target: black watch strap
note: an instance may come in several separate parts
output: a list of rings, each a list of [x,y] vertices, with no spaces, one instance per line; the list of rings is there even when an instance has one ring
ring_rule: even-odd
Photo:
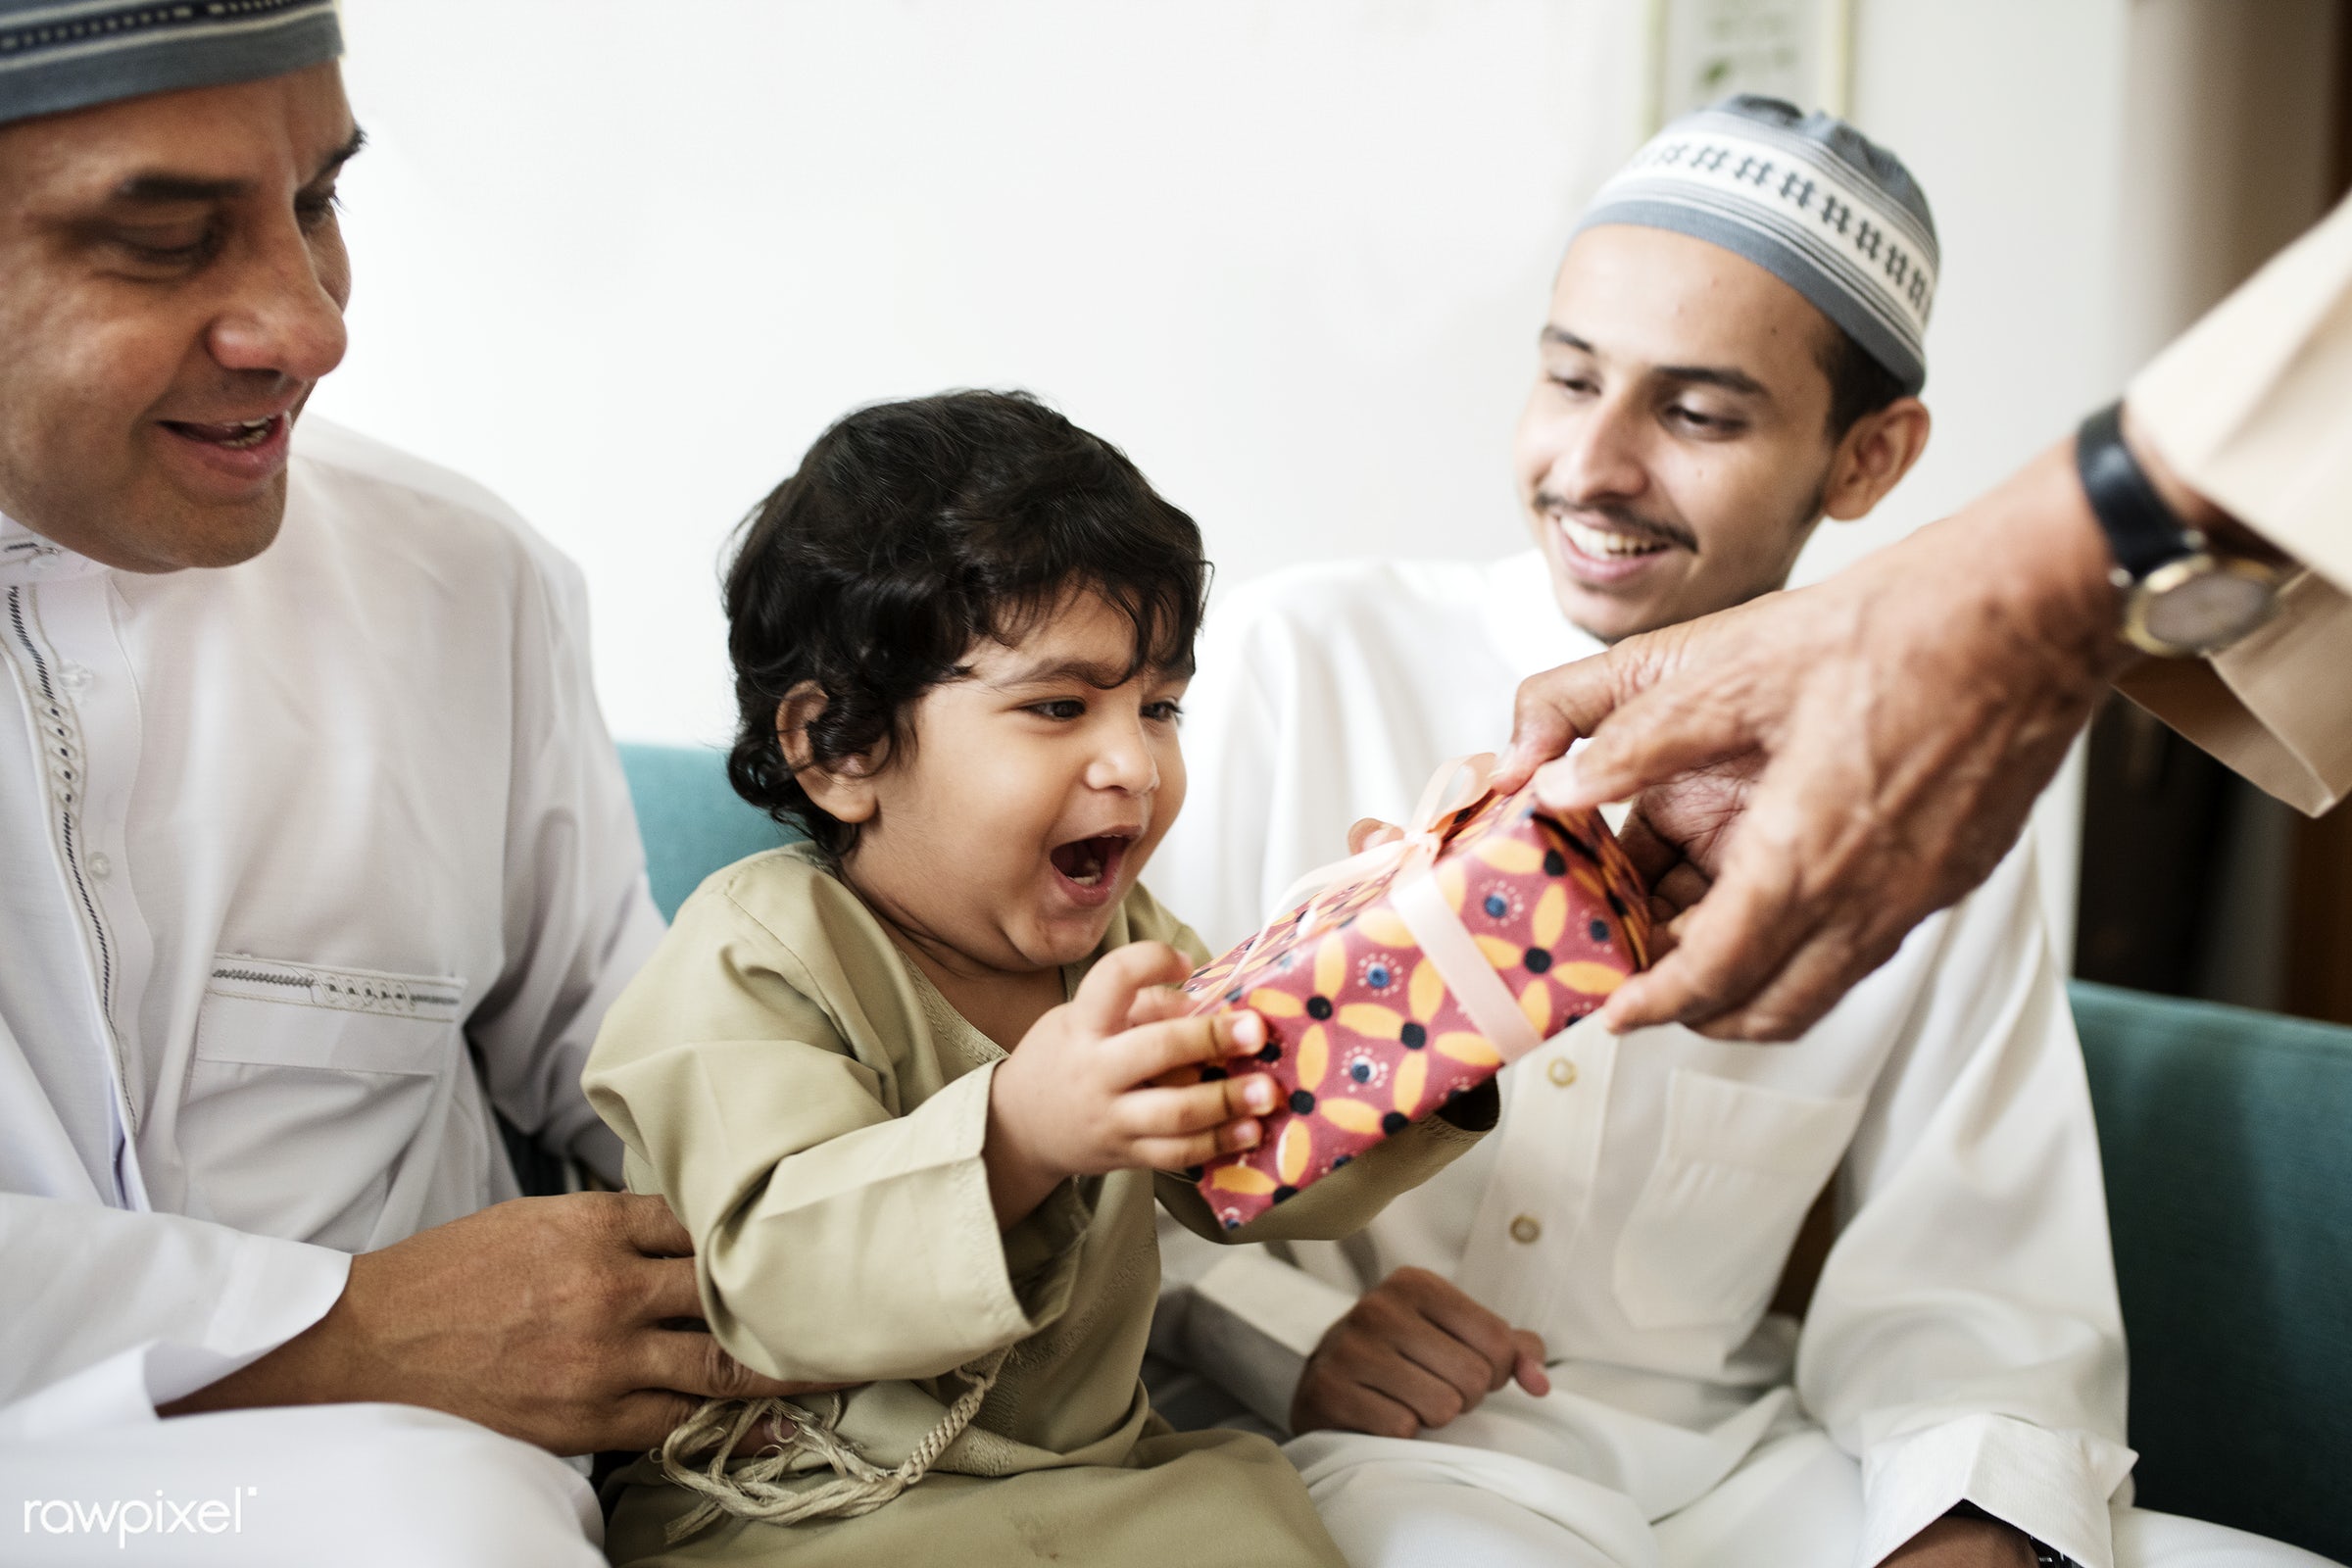
[[[2122,437],[2122,403],[2117,401],[2086,417],[2078,431],[2075,464],[2086,498],[2106,537],[2118,567],[2132,582],[2139,581],[2164,564],[2194,552],[2201,544],[2164,501]]]

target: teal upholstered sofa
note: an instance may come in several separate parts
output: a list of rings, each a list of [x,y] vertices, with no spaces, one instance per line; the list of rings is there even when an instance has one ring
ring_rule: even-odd
[[[2138,1498],[2144,1505],[2239,1526],[2352,1562],[2352,1030],[2078,983],[2073,994],[2098,1118],[2123,1302],[2132,1358],[2130,1441],[2139,1450]],[[625,745],[621,750],[647,848],[654,892],[666,916],[709,871],[784,840],[777,827],[729,792],[720,757],[709,751]]]

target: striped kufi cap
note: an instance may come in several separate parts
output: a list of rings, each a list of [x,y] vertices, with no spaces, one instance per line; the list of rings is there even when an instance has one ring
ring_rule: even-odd
[[[343,51],[334,0],[0,0],[0,123],[161,92],[263,79],[337,59]]]
[[[1598,191],[1576,232],[1605,223],[1666,228],[1707,241],[1755,263],[1793,287],[1916,395],[1926,380],[1924,339],[1940,263],[1934,221],[1923,192],[1899,159],[1839,119],[1756,95],[1739,95],[1671,122]]]

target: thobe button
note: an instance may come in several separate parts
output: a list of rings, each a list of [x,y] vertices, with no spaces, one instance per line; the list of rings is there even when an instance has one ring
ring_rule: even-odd
[[[64,684],[70,689],[77,692],[87,688],[92,679],[91,671],[83,666],[74,664],[66,666],[62,672]]]
[[[93,877],[103,880],[111,876],[111,859],[103,852],[91,856],[87,862],[87,867]]]
[[[1574,1062],[1565,1057],[1554,1057],[1545,1070],[1550,1083],[1563,1088],[1573,1085],[1578,1077],[1578,1070]]]
[[[1510,1222],[1509,1233],[1514,1240],[1522,1244],[1532,1245],[1540,1239],[1542,1232],[1541,1222],[1532,1215],[1522,1214],[1517,1216]]]

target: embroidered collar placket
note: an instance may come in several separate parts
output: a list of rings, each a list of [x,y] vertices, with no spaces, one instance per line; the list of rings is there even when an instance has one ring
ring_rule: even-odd
[[[15,697],[0,708],[22,714],[17,737],[0,729],[0,857],[12,886],[0,896],[0,923],[10,955],[8,983],[0,988],[0,1026],[13,1032],[58,1114],[58,1131],[71,1144],[101,1200],[120,1207],[147,1206],[135,1150],[143,1104],[151,1089],[131,1045],[137,1001],[150,978],[153,946],[133,897],[124,840],[124,812],[140,751],[136,690],[117,625],[111,570],[0,516],[0,648]]]

